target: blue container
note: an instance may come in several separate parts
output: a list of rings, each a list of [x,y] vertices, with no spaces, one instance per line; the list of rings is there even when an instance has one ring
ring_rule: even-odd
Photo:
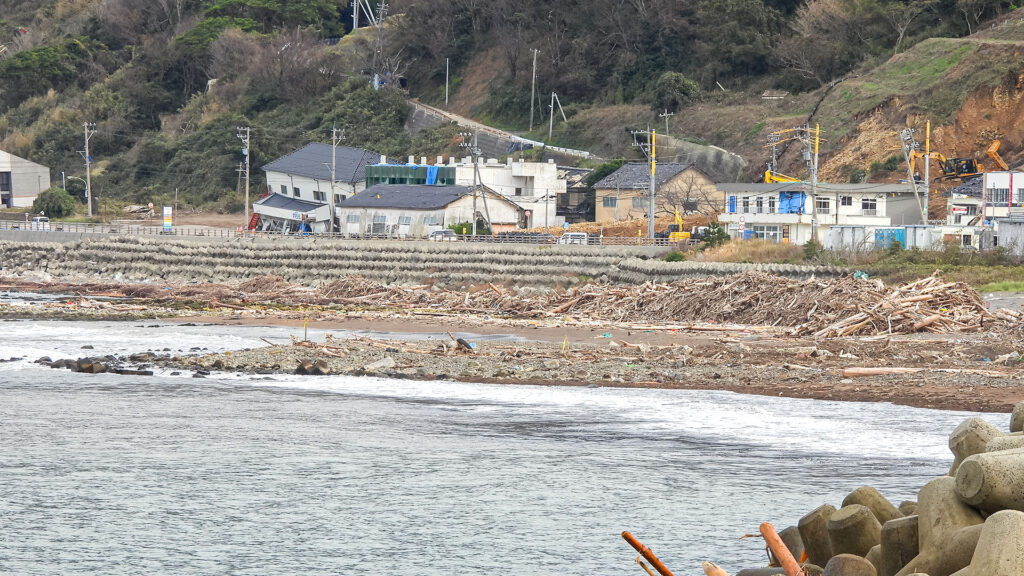
[[[904,228],[877,228],[875,231],[875,242],[876,248],[887,249],[894,243],[899,243],[902,247],[906,248],[906,232]]]

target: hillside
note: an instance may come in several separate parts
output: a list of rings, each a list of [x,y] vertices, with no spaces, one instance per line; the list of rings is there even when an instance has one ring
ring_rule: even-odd
[[[230,211],[240,209],[238,126],[252,127],[252,168],[311,140],[328,141],[333,127],[345,129],[345,145],[362,146],[394,157],[459,153],[455,127],[446,126],[413,135],[403,131],[409,111],[405,93],[387,86],[375,92],[368,77],[408,77],[409,96],[443,108],[446,63],[451,76],[449,110],[541,141],[548,138],[551,91],[558,93],[551,143],[591,151],[605,158],[636,156],[627,129],[650,126],[664,130],[666,111],[671,139],[661,140],[660,158],[705,159],[731,178],[754,179],[766,160],[765,135],[810,121],[823,127],[823,176],[840,180],[863,171],[872,179],[893,179],[901,173],[880,168],[894,153],[896,129],[933,120],[935,146],[948,155],[977,155],[994,137],[1002,138],[1005,158],[1020,161],[1023,137],[1017,132],[1024,25],[1008,2],[973,0],[718,0],[619,2],[604,0],[562,3],[557,11],[539,0],[396,0],[382,26],[350,31],[351,9],[348,0],[50,0],[43,2],[0,0],[0,80],[0,148],[71,175],[69,190],[80,191],[84,124],[96,123],[92,140],[94,192],[105,203],[165,201],[178,191],[184,205]],[[534,130],[529,132],[533,48],[537,48],[537,99],[533,102]],[[783,169],[800,174],[799,158],[792,149],[783,158]],[[785,91],[783,100],[761,100],[764,90]],[[258,169],[253,171],[253,188],[262,187]]]

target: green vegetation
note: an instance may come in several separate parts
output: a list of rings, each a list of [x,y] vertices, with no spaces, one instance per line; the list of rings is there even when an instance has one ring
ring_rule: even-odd
[[[687,260],[686,253],[678,250],[672,250],[663,258],[667,262],[682,262]]]
[[[1024,292],[1024,281],[1003,281],[997,282],[987,283],[977,287],[977,289],[982,292],[1014,292],[1019,293]]]
[[[32,213],[41,214],[51,218],[63,218],[73,213],[77,204],[75,200],[72,196],[62,189],[57,187],[53,187],[44,191],[37,196],[32,206]]]

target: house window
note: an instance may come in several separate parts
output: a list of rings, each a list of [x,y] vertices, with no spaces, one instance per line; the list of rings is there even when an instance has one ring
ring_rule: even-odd
[[[632,197],[632,208],[637,209],[646,209],[648,206],[648,199],[641,197]]]
[[[423,222],[425,226],[433,226],[438,225],[438,216],[425,216]]]
[[[374,215],[372,220],[374,224],[379,224],[386,223],[387,219],[386,220],[386,215]]]
[[[346,195],[342,194],[335,194],[334,196],[334,200],[336,204],[340,203],[346,199]]]
[[[515,187],[515,196],[522,196],[523,192],[523,190],[521,187],[517,187],[516,189]]]
[[[282,184],[281,186],[280,184],[280,193],[283,195],[287,195],[288,193],[288,188],[287,186]]]
[[[293,187],[293,196],[297,198],[298,198],[301,196],[299,187]]]
[[[757,197],[755,201],[756,210],[754,211],[759,214],[760,214],[764,212],[764,205],[763,198],[761,197]]]
[[[749,213],[750,211],[750,198],[748,197],[743,197],[742,200],[742,212],[745,213]]]
[[[347,214],[346,222],[350,224],[358,224],[360,221],[360,215],[358,214],[349,214],[348,216]]]
[[[320,191],[314,191],[313,196],[314,194],[314,200],[319,201],[326,201],[326,195],[324,192]]]
[[[867,216],[873,216],[877,215],[877,200],[873,199],[863,198],[861,202],[862,215]]]
[[[375,234],[382,234],[386,233],[386,216],[382,215],[375,215],[372,219],[372,224],[370,228],[370,233]]]
[[[993,188],[989,190],[989,202],[993,205],[1007,205],[1009,201],[1009,188]]]
[[[398,224],[401,225],[410,225],[412,220],[410,216],[401,216],[398,220]]]
[[[840,206],[852,206],[853,204],[853,198],[850,196],[841,196],[840,199]]]
[[[816,202],[816,214],[830,214],[830,199],[826,198],[818,198]]]
[[[782,231],[782,227],[775,225],[753,225],[752,229],[755,237],[759,239],[763,239],[778,243],[781,242],[783,236]]]
[[[776,199],[774,196],[768,198],[768,213],[772,213],[772,214],[776,213]]]
[[[608,208],[617,208],[617,197],[607,196],[602,198],[602,203],[603,207]]]

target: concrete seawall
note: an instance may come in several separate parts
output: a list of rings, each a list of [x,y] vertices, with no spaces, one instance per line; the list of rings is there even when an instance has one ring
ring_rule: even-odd
[[[0,264],[6,274],[44,273],[67,281],[190,282],[235,282],[266,275],[278,275],[289,281],[311,285],[357,274],[382,283],[417,284],[428,283],[454,287],[491,282],[530,286],[570,285],[589,279],[629,284],[651,281],[670,282],[684,277],[733,274],[746,271],[763,271],[799,277],[843,274],[842,270],[795,266],[687,262],[670,264],[659,259],[666,249],[653,247],[483,244],[276,238],[253,239],[188,237],[154,238],[95,234],[28,232],[0,232]]]

